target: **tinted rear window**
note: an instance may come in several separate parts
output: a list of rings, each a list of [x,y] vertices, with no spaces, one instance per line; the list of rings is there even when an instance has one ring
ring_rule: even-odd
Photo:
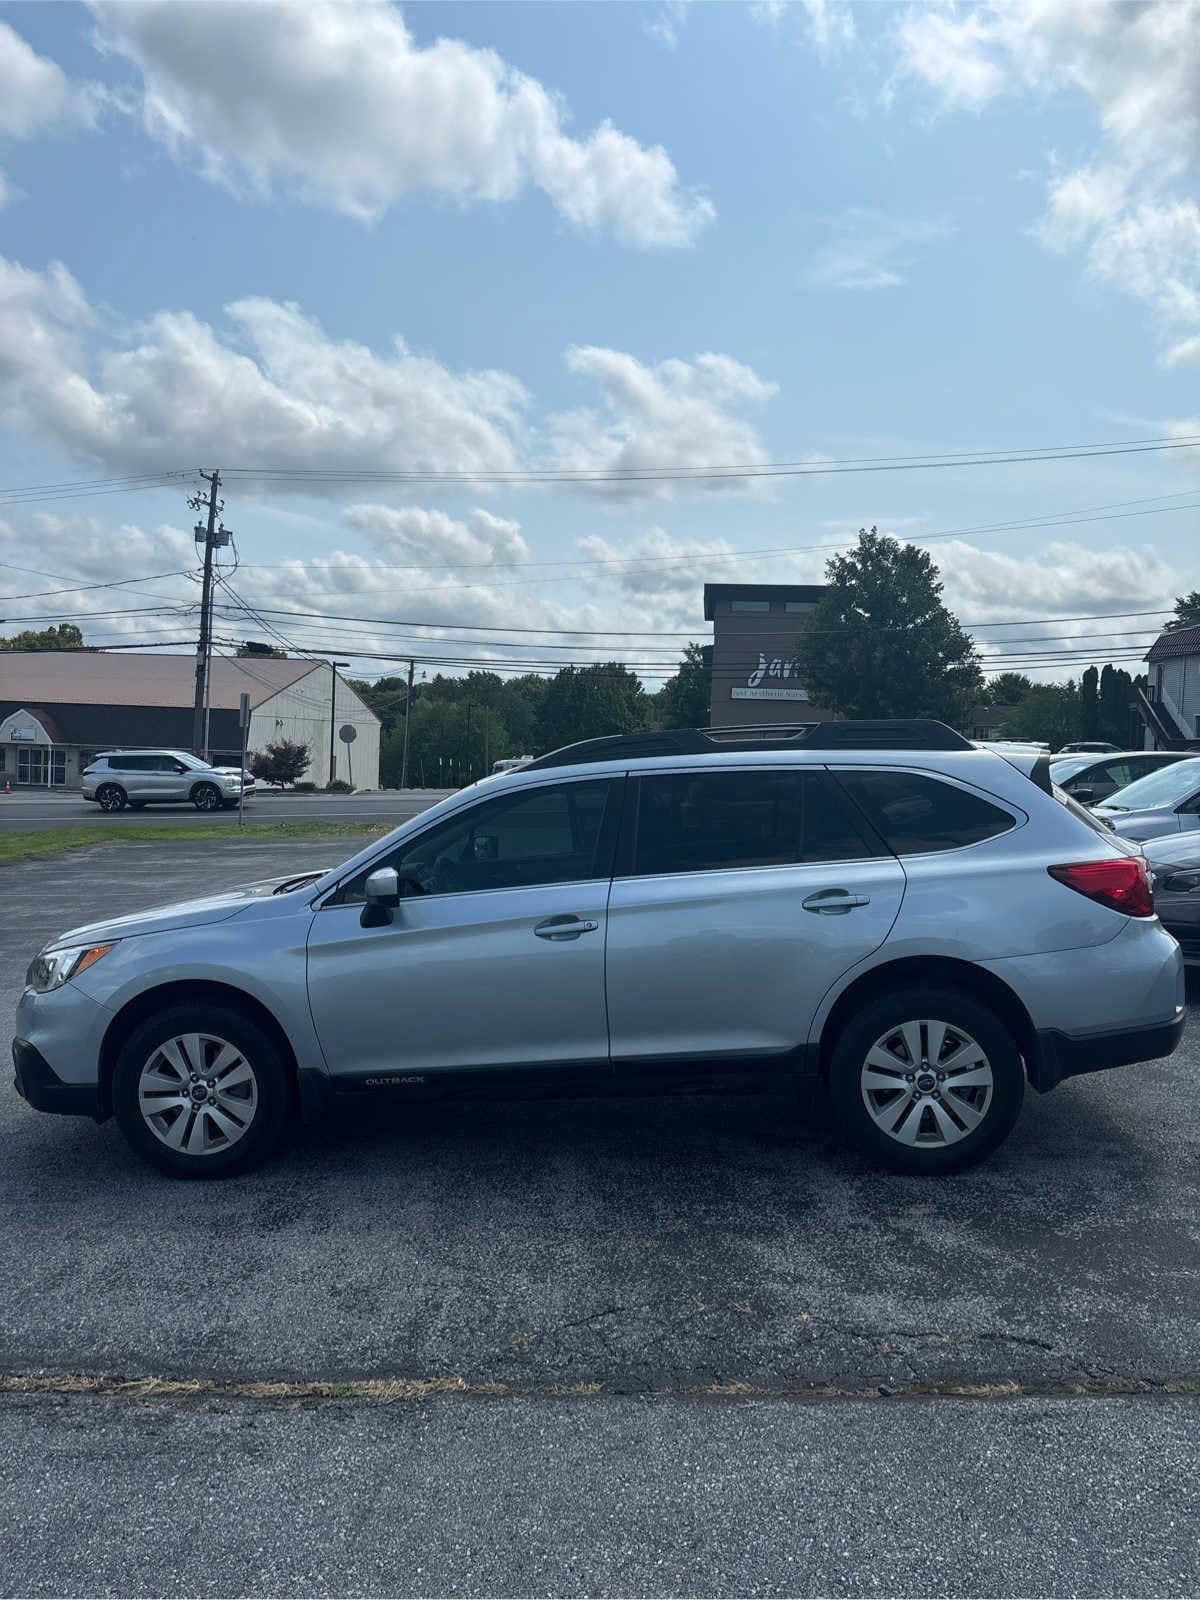
[[[973,794],[931,777],[900,771],[838,771],[838,777],[892,850],[898,854],[930,853],[970,845],[1004,833],[1015,826],[1015,820],[1009,813]]]
[[[634,873],[648,875],[860,859],[878,852],[842,794],[825,774],[792,770],[768,769],[715,772],[672,773],[641,778]]]

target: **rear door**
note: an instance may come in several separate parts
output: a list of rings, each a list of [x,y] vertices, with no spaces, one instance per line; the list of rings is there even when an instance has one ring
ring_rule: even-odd
[[[816,1008],[830,984],[883,943],[897,915],[906,881],[898,860],[870,835],[825,769],[751,765],[709,766],[632,777],[620,857],[609,904],[607,992],[613,1066],[679,1063],[706,1057],[757,1059],[782,1056],[805,1043]]]

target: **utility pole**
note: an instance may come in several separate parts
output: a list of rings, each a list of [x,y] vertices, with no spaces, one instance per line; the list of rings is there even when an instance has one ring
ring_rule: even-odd
[[[330,660],[331,674],[331,698],[329,752],[329,783],[333,783],[336,778],[335,738],[336,734],[336,703],[337,671],[338,667],[347,667],[351,664],[347,661],[340,661]]]
[[[415,661],[410,659],[408,667],[407,687],[405,709],[405,721],[402,751],[402,759],[400,781],[400,787],[403,791],[407,786],[410,733],[414,686]]]
[[[209,494],[198,493],[190,497],[187,503],[194,510],[207,510],[207,522],[195,524],[194,534],[197,545],[203,540],[203,570],[199,633],[196,658],[193,712],[192,749],[196,755],[208,758],[208,709],[210,694],[212,642],[213,575],[213,551],[230,543],[231,533],[217,520],[224,503],[218,500],[220,473],[215,468],[211,474],[201,471],[200,476],[209,486]]]
[[[473,773],[473,762],[471,750],[471,737],[472,703],[469,699],[466,703],[466,739],[467,783],[471,782]]]

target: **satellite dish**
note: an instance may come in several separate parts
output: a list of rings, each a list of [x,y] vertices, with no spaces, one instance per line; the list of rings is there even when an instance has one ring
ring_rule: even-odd
[[[357,736],[356,729],[353,725],[347,724],[343,724],[339,730],[339,737],[342,742],[348,745],[354,742]]]

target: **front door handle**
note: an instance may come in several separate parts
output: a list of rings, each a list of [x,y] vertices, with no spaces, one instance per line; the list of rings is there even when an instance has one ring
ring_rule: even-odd
[[[540,938],[562,942],[577,939],[580,935],[598,930],[600,924],[594,920],[583,920],[571,913],[547,918],[535,925],[533,931]]]
[[[812,893],[801,902],[805,910],[815,914],[834,915],[845,915],[853,908],[868,905],[871,899],[868,895],[855,893],[839,888],[831,888]]]

